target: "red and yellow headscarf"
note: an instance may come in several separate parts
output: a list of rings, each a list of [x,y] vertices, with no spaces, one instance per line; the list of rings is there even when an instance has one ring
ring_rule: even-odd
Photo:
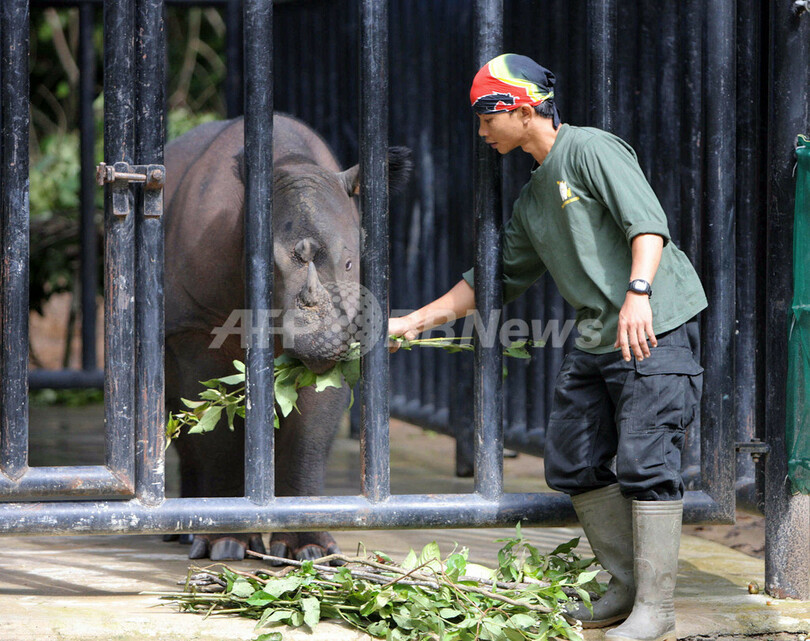
[[[495,58],[482,67],[474,78],[470,93],[471,106],[476,114],[489,114],[510,111],[524,105],[536,106],[554,97],[555,76],[552,72],[525,56],[514,54],[504,54]],[[553,119],[555,129],[559,126],[560,118],[555,104]]]

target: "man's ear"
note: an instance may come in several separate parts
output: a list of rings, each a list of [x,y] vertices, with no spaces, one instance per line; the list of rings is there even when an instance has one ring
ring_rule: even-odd
[[[338,174],[338,178],[349,196],[357,195],[359,194],[360,182],[359,178],[360,174],[359,169],[359,164],[358,164]]]

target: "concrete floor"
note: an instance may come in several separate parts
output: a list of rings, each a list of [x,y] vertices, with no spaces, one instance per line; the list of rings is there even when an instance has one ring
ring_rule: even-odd
[[[142,592],[175,590],[188,570],[187,548],[153,536],[5,537],[0,548],[0,641],[115,641],[146,640],[250,641],[258,635],[252,621],[226,617],[204,618],[182,613]],[[810,603],[774,600],[763,594],[749,594],[748,583],[764,584],[764,561],[701,538],[685,535],[682,540],[676,600],[678,638],[765,634],[765,638],[798,639],[810,632]],[[394,421],[391,434],[392,486],[393,493],[464,492],[472,489],[472,480],[453,477],[453,441]],[[481,529],[477,530],[412,530],[333,533],[344,551],[352,554],[361,543],[368,549],[380,549],[397,559],[435,539],[446,552],[456,544],[469,547],[471,560],[493,566],[499,544],[494,540],[512,534],[510,529]],[[32,433],[32,454],[38,441],[40,457],[80,442],[81,453],[70,464],[93,463],[98,439],[84,433],[86,428],[77,428],[69,410],[50,416],[33,411],[31,420],[42,426],[50,420],[63,427]],[[336,443],[331,460],[328,494],[357,494],[359,486],[359,444],[342,437]],[[507,491],[543,491],[541,460],[526,456],[505,460],[505,486]],[[335,624],[321,623],[313,633],[282,629],[285,640],[314,639],[337,641],[371,638]],[[582,533],[578,528],[533,528],[523,532],[536,547],[548,551]],[[93,410],[74,410],[86,426]],[[603,631],[586,631],[587,641],[602,640]],[[259,566],[255,560],[234,564],[249,569]],[[169,491],[177,478],[169,477]],[[579,551],[589,554],[584,544]]]

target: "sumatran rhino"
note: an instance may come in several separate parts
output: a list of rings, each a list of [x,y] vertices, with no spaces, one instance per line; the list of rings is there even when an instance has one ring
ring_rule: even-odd
[[[203,381],[233,373],[232,360],[245,360],[240,335],[231,335],[215,349],[213,331],[233,323],[232,313],[245,307],[243,120],[235,120],[203,124],[170,143],[166,149],[167,184],[165,190],[165,264],[166,394],[168,410],[179,410],[181,398],[196,399]],[[298,358],[315,371],[324,371],[346,352],[347,335],[335,318],[354,318],[359,304],[358,293],[361,237],[359,215],[355,200],[359,179],[358,165],[343,172],[324,141],[306,125],[288,116],[274,116],[274,310],[282,310],[273,323],[284,323],[284,341],[279,333],[274,334],[276,356],[283,351]],[[322,495],[327,459],[336,430],[349,401],[349,389],[300,389],[298,410],[282,420],[275,441],[276,495],[281,496]],[[222,420],[217,429],[204,435],[182,435],[176,442],[180,460],[181,494],[187,497],[243,496],[244,426],[240,421],[231,433]],[[330,533],[273,533],[269,554],[305,561],[338,551]],[[260,533],[249,535],[196,535],[188,557],[219,560],[243,558],[246,548],[264,551]],[[407,180],[409,169],[408,150],[393,147],[389,152],[389,174],[392,187]]]

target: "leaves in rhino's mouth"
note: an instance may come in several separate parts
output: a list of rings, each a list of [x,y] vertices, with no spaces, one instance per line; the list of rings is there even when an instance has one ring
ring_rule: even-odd
[[[205,433],[215,429],[224,413],[230,431],[234,429],[235,416],[245,418],[245,363],[235,360],[233,364],[236,372],[220,378],[200,382],[205,388],[199,395],[198,400],[180,399],[187,409],[171,413],[166,425],[166,446],[185,429],[188,433]],[[334,366],[322,373],[314,373],[300,360],[284,354],[274,359],[274,427],[280,427],[278,411],[285,417],[297,409],[298,390],[303,387],[314,386],[317,393],[331,387],[342,388],[345,383],[352,390],[350,408],[354,398],[353,388],[360,379],[361,342],[352,342],[346,348],[345,352],[338,355]],[[406,350],[416,347],[438,348],[450,352],[471,351],[475,348],[469,337],[416,339],[408,341],[403,338],[390,336],[388,340]],[[505,356],[523,359],[530,358],[528,347],[543,347],[543,341],[515,341],[503,352]]]

